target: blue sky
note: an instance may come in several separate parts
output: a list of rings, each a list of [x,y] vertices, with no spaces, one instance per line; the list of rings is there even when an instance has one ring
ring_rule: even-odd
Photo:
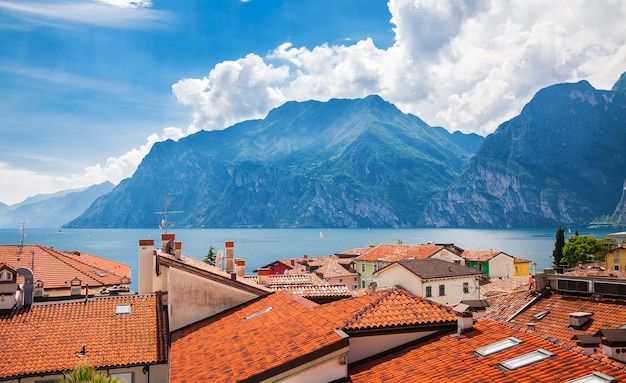
[[[109,180],[115,183],[131,175],[154,142],[169,138],[176,139],[200,130],[223,129],[245,119],[264,117],[269,110],[289,100],[356,98],[377,93],[406,112],[416,114],[432,125],[484,135],[494,131],[498,124],[516,115],[537,90],[554,83],[586,79],[599,89],[609,89],[626,67],[626,5],[621,1],[600,1],[589,7],[586,1],[510,1],[378,0],[309,0],[287,1],[257,0],[163,1],[93,0],[0,0],[0,128],[4,138],[0,142],[0,201],[12,205],[29,196],[91,185]]]

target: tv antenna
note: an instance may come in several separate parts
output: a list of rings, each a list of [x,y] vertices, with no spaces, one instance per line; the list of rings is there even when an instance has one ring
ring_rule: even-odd
[[[168,219],[168,214],[183,213],[183,211],[168,211],[168,210],[170,203],[167,198],[172,195],[165,192],[164,197],[164,210],[159,212],[154,213],[156,214],[163,215],[163,217],[159,226],[160,229],[165,231],[165,233],[167,233],[168,227],[173,224],[173,222],[169,222]]]

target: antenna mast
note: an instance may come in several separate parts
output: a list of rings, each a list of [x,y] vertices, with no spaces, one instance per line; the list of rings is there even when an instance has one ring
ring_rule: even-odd
[[[164,196],[164,210],[159,212],[156,212],[156,214],[163,215],[163,218],[159,227],[167,233],[168,227],[170,223],[167,216],[169,212],[169,214],[177,213],[181,213],[184,211],[169,211],[168,213],[168,208],[170,204],[171,203],[167,200],[170,195],[169,193],[165,193]]]

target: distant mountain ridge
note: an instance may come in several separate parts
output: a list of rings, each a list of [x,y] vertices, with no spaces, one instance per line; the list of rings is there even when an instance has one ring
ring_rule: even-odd
[[[81,216],[66,226],[75,227],[149,227],[158,222],[155,214],[166,202],[170,210],[181,211],[170,215],[167,219],[182,227],[414,227],[429,198],[447,187],[461,174],[473,153],[469,151],[483,138],[476,135],[451,134],[444,129],[431,127],[415,116],[402,113],[396,107],[376,95],[356,100],[334,99],[327,102],[288,102],[270,112],[265,119],[243,122],[221,131],[202,131],[176,142],[170,141],[155,144],[131,178],[123,181],[110,193],[101,197]]]
[[[587,81],[556,85],[540,90],[517,117],[500,125],[494,133],[486,137],[467,169],[454,184],[431,200],[423,214],[424,226],[448,227],[544,227],[590,223],[595,217],[612,214],[619,200],[626,171],[626,94],[622,91],[625,77],[623,75],[611,91],[596,90]]]
[[[21,203],[9,206],[4,205],[0,211],[0,227],[6,228],[13,227],[18,227],[23,223],[29,228],[58,228],[82,214],[96,199],[96,198],[113,190],[114,185],[108,181],[101,184],[92,186],[87,188],[67,190],[51,194],[43,194],[28,198]]]

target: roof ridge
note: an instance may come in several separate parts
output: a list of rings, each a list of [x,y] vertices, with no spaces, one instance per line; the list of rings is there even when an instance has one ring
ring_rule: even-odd
[[[390,289],[381,290],[378,294],[380,295],[372,301],[368,303],[355,312],[351,317],[345,320],[344,327],[347,327],[353,324],[358,323],[359,319],[367,313],[374,309],[377,305],[385,299],[387,299],[390,295],[398,290],[404,290],[396,288],[398,287],[394,287]]]

